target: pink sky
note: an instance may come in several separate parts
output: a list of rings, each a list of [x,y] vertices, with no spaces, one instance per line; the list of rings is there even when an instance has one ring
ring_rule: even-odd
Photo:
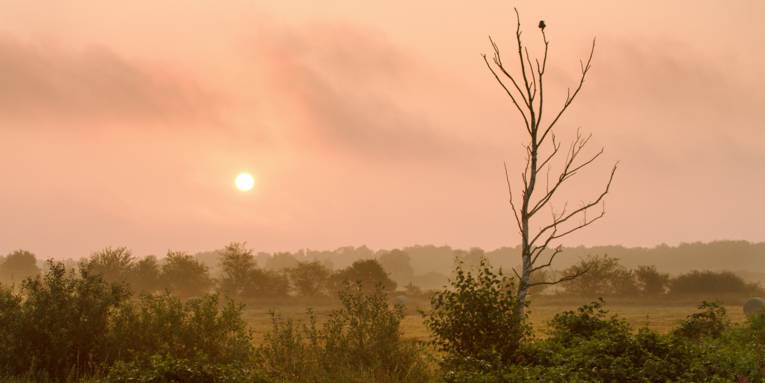
[[[193,251],[219,248],[231,241],[247,241],[252,248],[266,251],[363,245],[388,248],[416,244],[494,247],[519,243],[505,195],[502,161],[518,166],[522,161],[520,120],[479,59],[490,48],[486,36],[491,33],[510,55],[514,20],[512,6],[519,6],[527,40],[539,51],[536,23],[544,17],[551,42],[550,108],[572,82],[593,35],[599,39],[590,80],[559,129],[565,140],[579,127],[593,134],[593,148],[605,146],[604,159],[566,190],[574,204],[594,194],[614,160],[621,163],[607,206],[606,220],[567,240],[567,245],[600,244],[649,245],[721,239],[765,240],[761,217],[765,216],[765,132],[760,111],[765,103],[765,3],[758,1],[557,1],[413,2],[339,0],[319,2],[297,1],[57,1],[0,0],[0,215],[0,253],[23,247],[43,257],[80,257],[107,245],[131,247],[138,254],[162,254],[169,249]],[[256,175],[256,190],[241,194],[232,186],[235,175],[245,169]]]

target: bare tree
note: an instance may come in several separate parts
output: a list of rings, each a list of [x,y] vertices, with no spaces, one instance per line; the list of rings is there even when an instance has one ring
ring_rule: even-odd
[[[572,274],[550,281],[533,281],[531,275],[549,267],[562,250],[560,243],[562,238],[586,227],[601,219],[605,214],[604,198],[608,193],[617,168],[615,163],[605,185],[594,198],[575,208],[570,208],[566,202],[560,210],[555,209],[552,202],[557,198],[562,186],[600,157],[603,152],[602,148],[594,154],[586,155],[584,151],[592,135],[583,136],[578,130],[570,145],[564,147],[556,138],[556,127],[561,118],[579,94],[590,70],[595,44],[594,38],[586,61],[580,60],[580,74],[578,82],[573,88],[569,88],[562,106],[555,110],[545,109],[545,77],[547,65],[549,43],[545,31],[546,24],[542,20],[538,25],[545,51],[541,58],[531,58],[527,45],[523,42],[519,15],[516,8],[516,34],[518,64],[514,72],[503,60],[497,44],[489,37],[493,52],[492,59],[483,54],[484,62],[522,117],[529,140],[524,144],[526,155],[525,167],[520,175],[522,182],[522,191],[520,201],[515,200],[506,162],[505,169],[510,204],[522,241],[522,262],[521,273],[513,269],[519,281],[517,295],[518,300],[514,314],[516,320],[520,320],[524,313],[528,291],[532,287],[543,284],[552,285],[576,278],[587,270]],[[562,163],[551,180],[552,166],[562,159]],[[551,216],[544,220],[541,214],[549,209]],[[588,214],[592,208],[598,209],[596,214]]]

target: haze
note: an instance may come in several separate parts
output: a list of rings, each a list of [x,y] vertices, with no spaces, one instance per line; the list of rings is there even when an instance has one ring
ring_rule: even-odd
[[[512,50],[513,6],[519,7],[529,43],[536,41],[538,19],[545,19],[551,46],[550,86],[564,91],[573,81],[593,36],[598,40],[591,77],[561,128],[570,135],[579,127],[593,134],[593,146],[605,146],[605,157],[565,192],[572,202],[592,196],[614,160],[622,164],[607,202],[606,220],[568,239],[567,245],[619,244],[637,246],[723,239],[763,240],[765,142],[761,109],[765,102],[764,3],[757,1],[527,2],[487,1],[476,4],[437,1],[401,2],[326,1],[322,2],[238,1],[45,2],[2,0],[0,18],[0,253],[23,247],[43,258],[81,257],[107,245],[128,245],[138,254],[160,254],[171,248],[192,251],[219,248],[231,241],[247,241],[250,247],[265,251],[362,245],[390,248],[420,243],[493,248],[518,243],[506,197],[502,162],[517,166],[522,161],[522,132],[517,115],[484,66],[479,54],[491,50],[486,36],[492,34],[506,51]],[[252,172],[258,182],[250,193],[238,192],[232,181],[242,170]]]

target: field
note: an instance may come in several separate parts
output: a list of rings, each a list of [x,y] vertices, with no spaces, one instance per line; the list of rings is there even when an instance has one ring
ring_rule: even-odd
[[[623,301],[605,305],[609,312],[627,320],[633,329],[646,327],[661,333],[666,333],[677,326],[677,324],[695,311],[698,304],[691,302],[639,302]],[[288,318],[300,321],[306,321],[308,317],[307,311],[310,306],[290,305],[283,305],[276,307],[252,307],[246,309],[244,317],[255,333],[256,342],[271,328],[271,311],[276,312],[283,318]],[[558,313],[568,310],[574,310],[588,300],[572,300],[568,302],[562,302],[558,300],[552,300],[533,304],[530,308],[530,320],[536,335],[545,337],[546,324]],[[401,328],[406,339],[426,340],[429,335],[418,310],[427,308],[427,302],[410,303],[406,307],[406,315],[402,321]],[[744,321],[745,317],[740,304],[724,304],[730,319],[734,323]],[[311,307],[320,323],[336,306],[326,304]]]

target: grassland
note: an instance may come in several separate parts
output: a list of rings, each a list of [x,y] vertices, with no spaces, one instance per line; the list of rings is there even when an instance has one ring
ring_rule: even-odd
[[[696,309],[699,304],[692,301],[668,302],[653,302],[621,300],[613,303],[607,303],[606,308],[609,312],[625,319],[634,329],[646,327],[661,333],[667,333]],[[248,306],[244,316],[255,334],[256,342],[271,328],[271,312],[277,312],[282,318],[302,321],[308,321],[307,309],[311,308],[320,323],[338,306],[328,303],[314,305],[290,305]],[[529,318],[537,336],[545,336],[548,321],[556,314],[568,310],[574,310],[582,304],[589,301],[585,299],[549,299],[533,303],[529,310]],[[426,340],[429,334],[419,310],[427,310],[428,304],[424,301],[411,302],[406,305],[406,315],[400,323],[405,339]],[[732,322],[740,322],[746,320],[740,304],[728,303],[724,305]]]

